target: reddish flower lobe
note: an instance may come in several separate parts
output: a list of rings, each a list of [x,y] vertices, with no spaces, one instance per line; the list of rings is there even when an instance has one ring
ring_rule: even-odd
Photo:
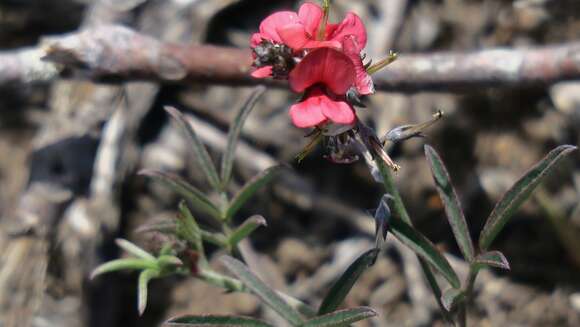
[[[289,74],[289,82],[292,90],[299,93],[316,84],[323,84],[333,93],[339,95],[344,95],[353,84],[356,74],[354,66],[350,58],[341,52],[331,48],[319,48],[309,53]]]

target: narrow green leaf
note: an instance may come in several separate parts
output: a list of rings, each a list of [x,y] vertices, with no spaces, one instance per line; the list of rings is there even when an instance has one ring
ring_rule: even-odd
[[[122,239],[116,239],[115,241],[118,246],[127,252],[133,255],[142,259],[151,261],[155,261],[156,259],[154,256],[142,249],[136,245],[126,240]]]
[[[426,237],[421,234],[412,227],[397,217],[392,217],[390,227],[390,231],[397,239],[407,246],[423,259],[424,259],[434,268],[455,288],[460,288],[460,282],[458,277],[448,262],[445,258]]]
[[[346,326],[352,323],[369,318],[376,316],[378,314],[372,308],[366,307],[358,307],[349,309],[341,310],[322,315],[307,321],[301,326],[308,327],[323,327],[342,326]]]
[[[255,294],[267,305],[271,307],[275,311],[294,326],[301,326],[303,320],[298,313],[275,292],[270,288],[254,274],[240,261],[232,257],[224,256],[222,260],[227,268],[238,278]]]
[[[273,326],[263,321],[252,318],[239,316],[230,316],[208,315],[203,315],[199,316],[185,316],[171,319],[165,323],[171,326],[195,327],[196,326],[213,326],[242,327],[271,327]]]
[[[281,170],[283,166],[282,165],[278,165],[266,169],[254,177],[244,185],[242,189],[237,193],[231,201],[227,210],[226,215],[226,219],[231,219],[237,212],[246,202],[249,199],[262,187],[271,181]]]
[[[443,202],[447,218],[451,227],[456,240],[464,257],[468,262],[472,262],[474,257],[474,249],[473,242],[471,238],[466,220],[455,190],[452,185],[449,175],[442,160],[435,150],[430,145],[424,145],[425,154],[430,166],[436,187]]]
[[[183,201],[179,203],[179,207],[180,215],[178,215],[177,226],[177,234],[182,238],[190,242],[194,246],[197,251],[203,252],[203,248],[201,232],[200,228],[186,204]]]
[[[235,152],[242,128],[246,120],[256,103],[265,91],[267,89],[263,86],[256,86],[238,113],[228,133],[228,141],[226,150],[222,158],[221,167],[221,173],[222,189],[226,189],[230,179],[235,155]]]
[[[510,270],[510,266],[508,261],[502,253],[498,251],[490,251],[481,254],[477,256],[474,262],[476,265],[476,269],[480,269],[486,266],[489,266],[506,270]]]
[[[465,294],[462,290],[453,288],[449,288],[451,289],[446,290],[442,296],[442,302],[446,310],[449,311],[453,310],[457,305],[465,299]]]
[[[372,249],[367,251],[360,256],[352,263],[331,288],[319,307],[318,314],[321,315],[329,313],[337,309],[342,303],[358,279],[366,269],[374,263],[380,250],[378,249]]]
[[[152,268],[156,268],[158,264],[154,261],[137,258],[124,258],[110,261],[103,264],[94,269],[92,273],[90,278],[92,279],[99,275],[106,273],[123,270],[140,270]]]
[[[228,242],[231,247],[235,247],[239,242],[251,234],[255,230],[259,227],[268,225],[265,218],[259,215],[254,215],[249,218],[232,233],[229,238]]]
[[[148,291],[148,284],[150,280],[159,276],[159,271],[155,269],[148,269],[141,272],[139,276],[138,285],[138,310],[140,316],[144,313],[147,303]]]
[[[578,148],[570,145],[563,145],[556,148],[549,153],[538,163],[525,174],[507,191],[496,205],[489,217],[480,235],[479,244],[480,248],[484,253],[487,249],[515,212],[531,194],[534,190],[553,167],[567,155]]]
[[[391,208],[396,215],[404,222],[412,226],[412,222],[396,186],[389,167],[379,157],[375,161],[384,184],[385,190],[390,197],[385,198],[388,200],[392,200],[392,204]],[[451,318],[441,302],[441,297],[442,293],[431,267],[429,265],[425,260],[419,256],[418,258],[422,269],[440,309],[446,321],[451,321]]]
[[[181,112],[174,108],[169,106],[164,106],[166,112],[171,115],[178,126],[189,138],[192,146],[194,158],[207,177],[210,184],[217,191],[221,190],[221,185],[219,177],[214,164],[206,148],[197,135],[194,129]]]
[[[201,232],[201,236],[203,240],[209,243],[211,243],[219,247],[227,247],[228,243],[228,241],[226,237],[221,233],[216,233],[203,230]]]
[[[192,204],[195,208],[208,214],[217,219],[220,219],[221,215],[219,209],[208,199],[206,195],[180,177],[176,175],[159,171],[149,170],[142,170],[138,174],[156,179],[182,196]]]
[[[178,258],[172,255],[162,255],[157,259],[158,265],[161,269],[162,268],[173,266],[182,266],[183,262]]]

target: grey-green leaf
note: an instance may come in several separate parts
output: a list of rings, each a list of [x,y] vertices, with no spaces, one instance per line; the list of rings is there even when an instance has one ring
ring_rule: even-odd
[[[430,166],[436,187],[443,202],[447,218],[460,249],[464,257],[468,262],[472,262],[474,257],[474,249],[473,242],[471,238],[466,220],[455,190],[452,185],[451,180],[443,162],[435,150],[429,145],[424,146],[426,157]]]
[[[176,175],[159,171],[151,170],[141,170],[139,174],[156,179],[182,196],[187,200],[197,209],[210,215],[216,219],[220,219],[221,215],[219,209],[208,199],[206,195],[180,177]]]
[[[390,196],[385,199],[392,201],[391,209],[398,217],[411,226],[412,226],[412,222],[396,186],[390,170],[385,163],[380,158],[376,158],[375,161],[380,174],[382,178],[385,190]],[[446,321],[451,321],[451,319],[445,310],[441,302],[441,297],[442,293],[434,274],[430,266],[423,258],[419,257],[419,262],[436,300]]]
[[[147,303],[148,291],[148,284],[150,280],[159,276],[159,271],[155,269],[148,269],[141,272],[139,276],[138,285],[138,310],[140,316],[144,313]]]
[[[156,268],[157,264],[155,261],[138,258],[124,258],[110,261],[103,264],[94,269],[92,273],[90,278],[92,279],[99,275],[106,273],[123,270],[141,270],[151,268]]]
[[[465,294],[462,290],[453,288],[450,288],[443,293],[441,300],[446,310],[449,311],[453,310],[459,303],[465,299]]]
[[[242,240],[248,236],[254,231],[261,226],[266,226],[267,224],[265,218],[259,215],[254,215],[249,218],[237,228],[232,232],[228,240],[230,247],[234,247]]]
[[[358,279],[366,269],[374,263],[380,250],[378,249],[372,249],[367,251],[357,258],[347,269],[335,283],[330,290],[319,307],[318,314],[321,315],[329,313],[337,309],[342,303]]]
[[[458,277],[448,262],[445,258],[426,237],[421,234],[412,227],[397,217],[392,217],[390,226],[390,230],[393,235],[431,265],[435,269],[455,288],[460,288],[460,282]]]
[[[237,212],[246,202],[249,199],[261,188],[271,181],[281,170],[283,166],[281,165],[277,165],[272,167],[268,168],[255,176],[243,186],[241,190],[237,193],[231,201],[227,210],[226,215],[226,219],[231,219]]]
[[[249,270],[242,262],[232,257],[224,256],[222,260],[226,267],[239,279],[255,294],[267,305],[277,312],[282,317],[295,326],[302,326],[303,320],[299,314],[274,291]]]
[[[506,270],[510,270],[510,266],[508,261],[502,253],[498,251],[491,251],[480,254],[476,257],[474,263],[478,270],[486,266],[498,268]]]
[[[263,321],[252,318],[239,316],[204,315],[196,316],[190,315],[192,316],[185,316],[171,319],[165,323],[171,326],[195,327],[196,326],[212,326],[245,327],[273,327],[273,326]]]
[[[369,318],[376,316],[378,314],[372,308],[366,307],[358,307],[336,311],[323,315],[314,318],[307,321],[301,326],[308,327],[322,327],[343,326],[347,326],[352,323]]]
[[[242,128],[246,120],[256,103],[265,91],[267,89],[263,86],[256,86],[238,113],[228,133],[228,140],[227,147],[221,162],[221,173],[222,189],[226,189],[230,179],[233,165],[233,161],[235,156],[235,152]]]
[[[126,240],[122,239],[116,239],[115,241],[118,246],[127,252],[139,258],[146,260],[155,261],[156,259],[154,256],[142,249],[136,245]]]
[[[578,148],[570,145],[563,145],[556,148],[549,153],[545,157],[518,180],[503,196],[497,204],[488,218],[486,223],[480,236],[479,243],[480,248],[483,252],[486,251],[493,241],[515,212],[531,194],[551,169],[567,155]]]
[[[194,158],[200,166],[200,167],[206,176],[210,184],[218,192],[221,188],[221,183],[214,164],[206,148],[191,125],[180,111],[170,106],[164,106],[166,112],[171,115],[171,116],[177,124],[180,129],[189,137],[193,151]]]

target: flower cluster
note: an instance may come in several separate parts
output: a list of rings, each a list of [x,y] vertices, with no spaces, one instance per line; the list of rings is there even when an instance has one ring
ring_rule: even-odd
[[[298,93],[304,93],[302,99],[290,107],[290,114],[293,124],[299,128],[320,127],[329,122],[342,125],[353,125],[357,120],[353,106],[360,96],[374,93],[373,82],[362,60],[361,53],[367,42],[366,30],[361,19],[355,13],[348,13],[342,22],[335,24],[328,22],[328,7],[323,8],[313,3],[305,3],[300,7],[298,12],[284,11],[274,13],[261,22],[258,33],[253,34],[250,41],[253,52],[255,69],[251,75],[257,78],[272,77],[278,79],[288,79],[291,89]]]

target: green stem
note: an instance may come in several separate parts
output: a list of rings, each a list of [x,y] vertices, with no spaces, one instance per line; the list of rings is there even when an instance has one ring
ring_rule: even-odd
[[[197,277],[212,285],[223,288],[230,292],[237,292],[250,293],[250,291],[242,282],[237,279],[227,276],[221,274],[209,269],[202,269]],[[279,291],[276,291],[280,297],[281,297],[291,306],[307,317],[312,317],[316,315],[316,311],[303,302],[289,295]]]
[[[383,181],[386,192],[391,195],[393,204],[392,209],[399,218],[411,226],[413,225],[407,210],[404,204],[400,194],[395,184],[390,168],[381,160],[377,159],[375,162],[383,178]],[[422,269],[442,314],[446,321],[451,322],[452,320],[448,312],[445,308],[441,300],[442,292],[436,280],[435,276],[427,262],[418,256],[419,261]]]
[[[458,315],[458,322],[461,327],[467,327],[467,309],[472,300],[474,286],[477,275],[479,271],[474,264],[471,264],[469,270],[468,276],[465,282],[464,291],[465,296],[463,301],[460,305]]]
[[[219,247],[225,247],[227,244],[227,238],[222,234],[218,233],[214,233],[203,230],[201,230],[201,238],[205,241],[209,243],[211,243]]]

